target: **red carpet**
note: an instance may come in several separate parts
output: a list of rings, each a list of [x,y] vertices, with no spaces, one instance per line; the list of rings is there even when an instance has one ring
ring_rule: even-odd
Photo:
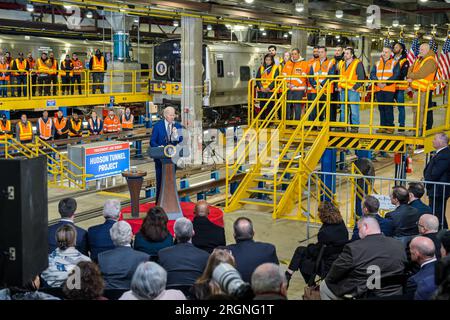
[[[210,221],[221,227],[224,227],[223,214],[222,210],[218,208],[213,206],[209,206],[210,212],[209,217],[208,217]],[[194,217],[194,213],[195,203],[189,202],[181,202],[180,205],[184,216],[192,221]],[[136,234],[139,230],[142,224],[142,219],[127,219],[127,221],[132,227],[133,234]],[[155,206],[155,203],[148,203],[140,205],[140,212],[147,212],[151,208]],[[123,214],[131,215],[131,207],[125,207],[121,212],[119,220],[123,220]],[[173,227],[176,220],[168,221],[168,227],[169,231],[173,236]]]

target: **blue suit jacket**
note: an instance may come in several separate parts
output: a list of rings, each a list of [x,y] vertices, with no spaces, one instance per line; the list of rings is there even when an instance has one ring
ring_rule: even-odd
[[[167,135],[167,130],[165,126],[165,122],[164,120],[160,120],[154,125],[150,142],[151,147],[154,147],[165,146],[169,144],[169,138]],[[179,136],[178,142],[171,142],[171,144],[175,145],[183,141],[183,138],[181,130],[182,128],[181,124],[177,122],[173,122],[178,131],[178,138]]]
[[[79,251],[83,254],[88,256],[88,240],[87,231],[79,227],[75,226],[73,222],[62,220],[54,225],[48,227],[48,235],[49,253],[53,252],[57,248],[56,237],[56,232],[58,228],[66,224],[70,224],[75,227],[77,233],[76,248]]]
[[[112,219],[106,219],[106,221],[102,224],[90,227],[88,230],[88,235],[89,245],[91,253],[91,259],[97,262],[98,254],[105,251],[110,250],[115,248],[110,236],[110,230],[113,225],[116,221]]]
[[[416,274],[408,279],[407,287],[407,291],[410,295],[414,292],[414,300],[429,300],[433,294],[437,289],[435,282],[435,272],[436,260],[434,262],[427,264],[420,269]]]
[[[420,199],[417,199],[409,203],[409,205],[415,208],[419,211],[420,214],[433,214],[432,208],[422,202]]]

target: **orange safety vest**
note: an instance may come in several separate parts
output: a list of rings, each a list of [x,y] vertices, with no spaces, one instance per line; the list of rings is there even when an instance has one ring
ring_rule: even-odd
[[[36,62],[33,58],[32,60],[27,59],[27,60],[29,64],[30,69],[34,69],[36,64]]]
[[[424,79],[420,79],[414,80],[411,83],[411,87],[414,89],[424,92],[429,88],[431,90],[435,90],[436,86],[430,83],[435,80],[436,72],[428,74]],[[431,60],[432,60],[437,64],[435,57],[431,56],[429,56],[424,59],[417,59],[414,63],[412,71],[416,72],[422,68],[426,61]]]
[[[332,60],[329,60],[326,58],[323,63],[320,63],[320,59],[316,60],[312,65],[312,67],[315,77],[316,84],[316,88],[312,87],[311,88],[311,93],[317,93],[317,85],[324,80],[325,80],[328,73],[334,64]],[[334,91],[333,87],[331,87],[331,89],[330,93],[333,93]]]
[[[57,130],[61,130],[62,134],[66,134],[68,132],[67,128],[65,131],[62,131],[65,128],[67,123],[67,119],[63,117],[60,119],[59,119],[56,117],[54,121],[55,129]]]
[[[406,90],[408,88],[408,84],[397,84],[396,86],[396,90]],[[397,61],[397,63],[401,64],[399,65],[400,71],[407,60],[407,58],[404,58]],[[405,79],[401,79],[399,80],[403,80]]]
[[[52,65],[51,60],[49,57],[49,62],[51,65],[49,69],[50,70],[49,74],[53,75],[57,74],[58,67],[57,66],[57,60],[55,59],[54,58],[53,63]]]
[[[119,132],[121,129],[121,125],[118,117],[116,115],[112,120],[109,116],[104,119],[103,128],[104,132],[106,133]]]
[[[13,73],[13,75],[17,76],[21,75],[18,73],[22,73],[27,72],[26,68],[27,64],[27,60],[24,59],[21,63],[19,59],[16,59],[15,61],[15,65],[17,69],[16,72]]]
[[[78,59],[76,60],[72,60],[73,65],[74,69],[73,67],[73,73],[79,75],[77,74],[81,74],[83,69],[83,63]]]
[[[275,65],[272,66],[270,73],[267,73],[266,70],[262,64],[260,67],[261,80],[261,84],[263,88],[268,88],[272,83],[275,77],[275,72],[276,72],[278,67]]]
[[[340,69],[340,79],[338,83],[338,86],[343,89],[353,90],[353,86],[355,85],[358,78],[357,75],[356,71],[357,67],[361,60],[357,59],[353,59],[353,60],[348,67],[346,65],[344,61],[344,63]]]
[[[307,89],[307,80],[304,76],[307,74],[308,70],[307,71],[308,63],[305,61],[300,61],[294,62],[290,59],[283,68],[282,73],[283,76],[287,76],[286,79],[288,83],[294,86],[294,88],[289,90],[303,91]],[[297,77],[291,77],[295,75]]]
[[[307,61],[308,65],[308,71],[305,73],[309,74],[310,69],[316,61],[319,61],[318,57],[317,59],[313,57],[314,58],[312,58]],[[314,92],[311,90],[313,89],[309,81],[309,79],[307,80],[308,82],[308,93]]]
[[[67,73],[65,69],[67,61],[65,60],[63,61],[62,62],[62,66],[63,66],[60,71],[60,75],[62,76],[66,76]],[[73,68],[70,72],[69,70],[69,76],[73,76]],[[68,62],[71,63],[71,61]]]
[[[38,74],[50,74],[51,70],[49,59],[48,59],[44,62],[40,57],[37,61],[37,70]]]
[[[93,58],[93,62],[92,71],[105,71],[104,55],[103,57],[102,55],[100,59],[99,59],[94,55]]]
[[[10,77],[9,72],[5,71],[9,69],[9,64],[5,63],[6,64],[0,64],[0,80],[4,80],[9,81],[10,79]]]
[[[32,140],[33,133],[32,130],[32,126],[30,121],[27,121],[26,127],[24,126],[22,121],[20,121],[19,124],[19,140],[22,141],[27,141]]]
[[[383,58],[379,58],[381,59],[376,63],[375,68],[376,66],[376,75],[379,80],[386,80],[393,76],[393,72],[396,65],[396,63],[395,59],[391,58],[386,61],[383,60]],[[383,91],[388,92],[395,92],[396,90],[396,84],[394,83],[387,83],[385,87],[384,88],[380,88],[376,83],[375,86],[375,92]]]
[[[74,133],[70,131],[69,132],[69,136],[74,137],[81,137],[82,135],[81,128],[82,122],[79,118],[79,120],[77,124],[74,122],[74,119],[70,119],[71,128],[75,131],[79,132],[78,133]]]
[[[2,120],[0,120],[0,131],[3,132],[11,132],[11,124],[10,120],[6,120],[6,124],[4,125]],[[1,136],[4,133],[0,133]]]
[[[39,118],[38,124],[39,128],[39,133],[41,138],[45,140],[46,140],[52,137],[52,132],[53,122],[51,118],[48,118],[46,123],[43,120],[43,118]]]
[[[131,113],[129,120],[126,120],[125,114],[123,114],[122,117],[122,128],[125,129],[133,129],[134,116]]]

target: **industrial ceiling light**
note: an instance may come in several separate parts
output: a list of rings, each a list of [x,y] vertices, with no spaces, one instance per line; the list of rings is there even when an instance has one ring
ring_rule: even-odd
[[[255,1],[253,0],[245,0],[246,3],[249,4],[253,3]]]
[[[134,19],[134,23],[139,23],[139,17],[135,17]]]
[[[211,25],[209,23],[207,26],[207,30],[210,31],[213,29]]]
[[[26,5],[26,10],[29,12],[33,12],[34,10],[34,6],[30,3]]]
[[[420,29],[420,24],[414,24],[414,29],[415,31],[419,31]]]
[[[260,31],[264,32],[263,31],[265,30],[264,27],[260,27]]]
[[[397,27],[399,26],[399,21],[397,20],[393,20],[392,25],[392,26],[396,28]]]
[[[288,38],[288,33],[284,33],[283,36],[284,38]]]
[[[267,34],[267,32],[265,30],[263,33],[262,31],[262,36],[266,36]]]
[[[428,1],[429,0],[418,0],[423,3],[424,3]]]
[[[70,5],[64,5],[64,8],[67,10],[69,10],[73,7]]]
[[[179,25],[179,22],[176,20],[173,21],[173,26],[176,27],[180,26]]]
[[[296,3],[295,6],[295,10],[300,13],[301,12],[305,11],[304,10],[304,4],[302,3]]]
[[[291,35],[293,34],[293,31],[291,31],[287,32]]]
[[[340,39],[340,35],[336,35],[335,37],[336,39]]]
[[[90,19],[93,18],[93,14],[92,11],[88,11],[86,14],[86,18]]]
[[[341,10],[336,10],[335,14],[336,18],[340,18],[339,19],[343,18],[343,11]]]

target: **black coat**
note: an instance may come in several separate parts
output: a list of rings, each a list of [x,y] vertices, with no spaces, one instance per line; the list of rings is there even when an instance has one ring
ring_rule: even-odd
[[[393,237],[400,237],[416,235],[418,234],[418,228],[417,224],[421,215],[421,213],[415,208],[411,206],[406,204],[402,204],[393,211],[386,214],[385,218],[392,221],[393,231]]]
[[[256,268],[260,265],[264,263],[272,263],[279,264],[275,246],[269,243],[257,242],[253,240],[242,240],[244,241],[239,241],[235,244],[230,245],[227,247],[232,253],[235,259],[236,264],[236,268],[239,272],[243,280],[250,283],[252,274]]]
[[[423,173],[425,182],[426,181],[441,182],[446,183],[450,183],[450,150],[448,146],[442,150],[432,157],[426,166]],[[428,197],[444,197],[442,196],[449,197],[450,195],[450,187],[446,187],[444,192],[442,184],[436,186],[428,184],[426,185],[427,193]]]
[[[351,242],[344,247],[343,251],[332,265],[325,279],[327,287],[338,297],[342,297],[346,294],[350,294],[357,296],[367,291],[367,280],[373,273],[368,272],[370,266],[379,266],[382,277],[403,275],[406,262],[406,256],[404,246],[401,241],[380,234],[368,235],[363,239]],[[396,295],[401,293],[401,286],[392,286],[375,291],[374,294],[379,297],[383,296]]]
[[[419,211],[420,214],[433,214],[432,208],[422,202],[420,199],[416,199],[409,203],[409,205],[415,208]]]
[[[319,272],[320,276],[325,276],[328,272],[332,264],[336,259],[342,251],[344,245],[348,242],[349,234],[344,222],[337,224],[330,224],[324,223],[321,227],[318,234],[318,241],[317,246],[316,255],[318,255],[320,248],[322,244],[326,245],[323,254]]]
[[[210,221],[207,217],[195,217],[193,220],[193,227],[195,234],[192,240],[193,245],[198,248],[206,251],[210,254],[217,246],[225,246],[226,244],[224,228],[218,226]]]

